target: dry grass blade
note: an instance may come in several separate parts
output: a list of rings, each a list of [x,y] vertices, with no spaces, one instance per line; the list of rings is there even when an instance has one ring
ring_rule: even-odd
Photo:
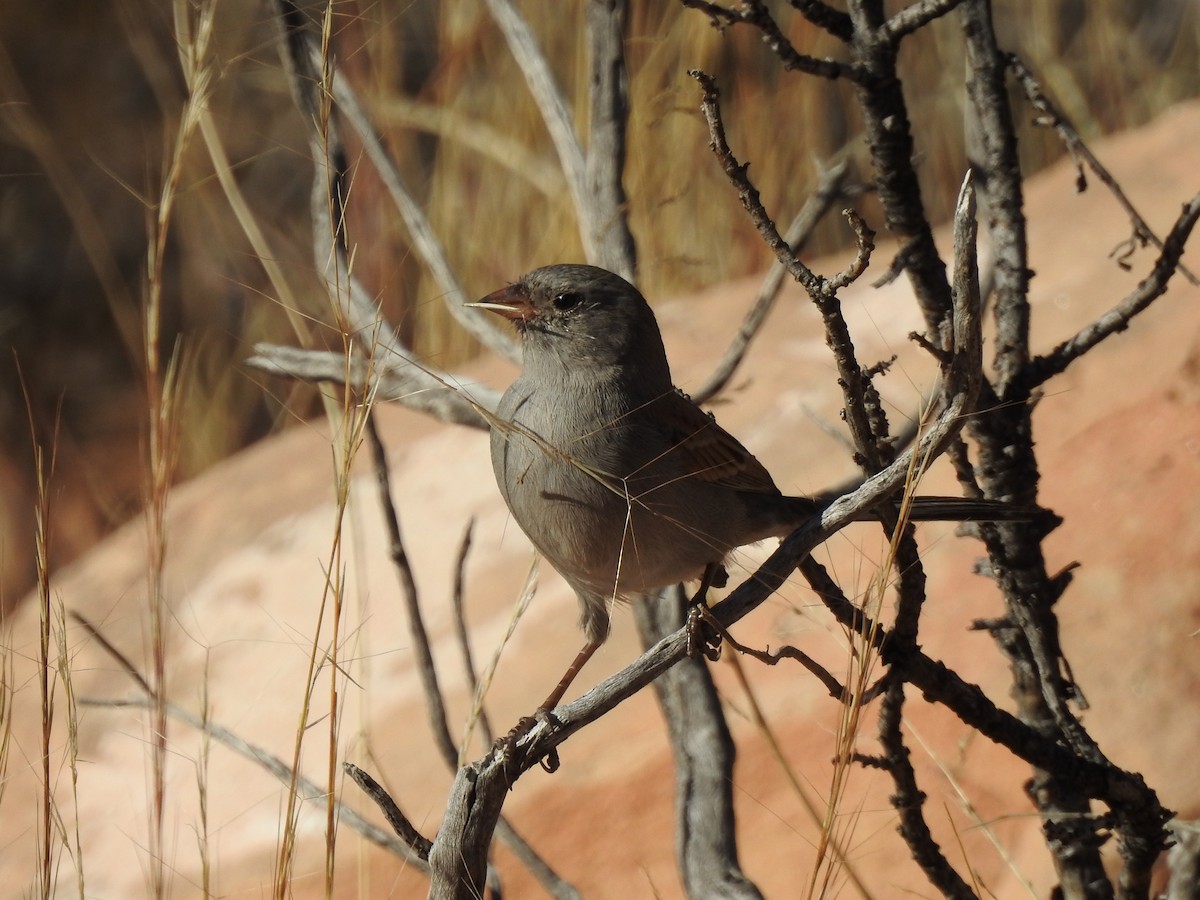
[[[801,782],[799,777],[787,758],[773,730],[767,721],[742,665],[735,654],[727,658],[735,673],[744,695],[749,704],[751,721],[767,743],[775,760],[784,774],[793,793],[801,803],[812,822],[821,829],[821,843],[818,850],[818,866],[822,857],[827,851],[862,898],[870,898],[872,894],[859,874],[848,854],[842,838],[829,832],[826,827],[833,809],[834,798],[830,798],[824,809],[820,808]]]
[[[961,807],[977,828],[981,829],[1009,870],[1031,899],[1035,900],[1037,894],[1029,880],[1019,869],[1009,849],[1002,844],[994,829],[979,814],[962,784],[942,758],[935,753],[914,723],[910,721],[906,725],[907,730],[911,733],[926,755],[936,766],[953,790],[959,801]],[[970,863],[964,848],[964,858]]]

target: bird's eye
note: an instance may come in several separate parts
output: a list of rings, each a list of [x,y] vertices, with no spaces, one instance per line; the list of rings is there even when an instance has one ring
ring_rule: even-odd
[[[580,294],[572,292],[566,292],[558,294],[554,297],[552,302],[555,308],[560,311],[567,311],[577,306],[582,298]]]

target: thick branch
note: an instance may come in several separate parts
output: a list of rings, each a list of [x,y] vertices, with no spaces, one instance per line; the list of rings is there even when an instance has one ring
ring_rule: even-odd
[[[856,65],[864,74],[856,81],[858,102],[862,111],[865,132],[887,229],[902,241],[905,266],[929,330],[938,335],[951,308],[949,287],[944,264],[937,251],[914,164],[916,154],[902,84],[896,69],[898,48],[886,35],[883,5],[879,0],[849,0],[847,9],[854,24],[853,45]]]
[[[653,682],[667,723],[675,764],[676,855],[684,888],[689,897],[719,897],[731,900],[761,900],[761,894],[740,869],[734,818],[733,774],[736,751],[722,710],[720,698],[708,668],[704,661],[684,659]],[[633,605],[634,619],[647,647],[682,628],[686,598],[681,585],[641,599]]]
[[[997,392],[1003,396],[1029,357],[1029,272],[1022,184],[1015,129],[1005,83],[1006,60],[997,47],[992,26],[990,4],[987,0],[968,0],[961,9],[970,77],[967,88],[977,122],[982,159],[971,159],[971,164],[981,170],[981,179],[987,186],[988,231],[992,249],[997,330],[995,366],[998,377]]]

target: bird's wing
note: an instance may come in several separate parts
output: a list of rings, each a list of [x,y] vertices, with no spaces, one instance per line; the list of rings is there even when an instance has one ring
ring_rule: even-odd
[[[672,440],[671,454],[676,454],[689,476],[736,490],[764,494],[779,494],[780,492],[766,468],[736,439],[718,424],[712,414],[704,412],[682,393],[676,393],[662,399],[661,413]]]

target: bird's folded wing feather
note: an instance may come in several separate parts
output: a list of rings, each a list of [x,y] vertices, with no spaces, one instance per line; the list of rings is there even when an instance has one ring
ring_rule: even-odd
[[[775,494],[781,493],[767,470],[739,441],[717,424],[713,416],[703,411],[684,395],[676,393],[663,404],[662,414],[673,443],[671,453],[678,454],[684,469],[692,477],[736,490],[754,493]]]

